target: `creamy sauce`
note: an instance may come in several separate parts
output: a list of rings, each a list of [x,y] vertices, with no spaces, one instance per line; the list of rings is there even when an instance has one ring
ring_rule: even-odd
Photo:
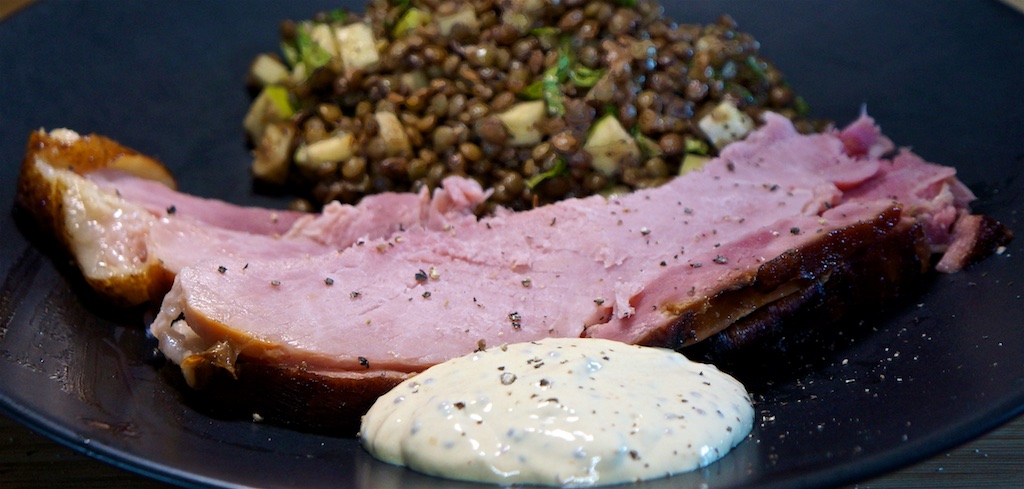
[[[590,486],[647,480],[696,469],[717,460],[745,438],[752,427],[753,409],[745,388],[739,382],[710,365],[693,362],[670,350],[634,346],[601,339],[555,338],[489,349],[439,364],[406,381],[378,399],[362,420],[361,441],[370,453],[383,461],[442,477],[505,484],[539,484],[557,486]]]

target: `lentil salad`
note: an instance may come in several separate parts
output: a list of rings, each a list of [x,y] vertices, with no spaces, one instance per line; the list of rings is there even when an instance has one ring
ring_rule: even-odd
[[[807,119],[807,106],[773,65],[759,54],[760,44],[726,15],[710,25],[676,23],[652,0],[474,0],[371,0],[362,14],[341,10],[319,13],[309,20],[281,22],[282,55],[262,54],[253,61],[249,79],[257,93],[244,124],[255,145],[253,171],[258,180],[288,187],[303,197],[298,207],[312,209],[332,200],[354,203],[366,194],[436,187],[446,175],[470,176],[495,192],[486,205],[522,210],[566,198],[623,192],[659,185],[715,156],[717,149],[753,130],[766,109],[786,115],[804,132],[822,129],[824,122]]]

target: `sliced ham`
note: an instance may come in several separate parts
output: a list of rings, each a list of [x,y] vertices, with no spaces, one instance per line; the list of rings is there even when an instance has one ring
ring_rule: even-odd
[[[784,118],[769,116],[763,128],[727,148],[702,170],[659,187],[609,199],[598,197],[566,201],[519,213],[504,212],[479,220],[468,214],[453,216],[441,227],[419,226],[323,255],[210,261],[182,270],[151,328],[168,357],[182,366],[187,378],[197,386],[212,364],[239,376],[248,368],[276,367],[322,379],[373,378],[385,391],[392,380],[479,348],[552,336],[588,336],[679,348],[713,337],[754,330],[786,319],[788,309],[815,307],[810,299],[855,275],[860,264],[877,279],[900,283],[917,279],[930,269],[930,257],[948,248],[973,196],[955,177],[953,169],[931,164],[904,150],[891,159],[876,157],[892,148],[865,117],[843,132],[800,136]],[[885,299],[899,288],[860,286],[855,293]],[[989,223],[991,241],[1005,241],[1010,235],[997,223]]]
[[[489,195],[473,181],[451,177],[433,194],[384,194],[367,198],[357,206],[330,205],[317,215],[244,208],[192,197],[148,181],[153,174],[108,156],[131,152],[107,139],[65,133],[33,135],[19,185],[19,202],[62,239],[93,286],[127,304],[164,299],[151,328],[163,351],[194,388],[216,381],[215,395],[228,395],[268,418],[309,427],[350,430],[375,398],[414,372],[483,347],[555,336],[588,336],[676,348],[710,345],[711,350],[746,348],[791,319],[812,310],[833,316],[899,294],[933,268],[951,273],[987,255],[1013,236],[997,221],[968,213],[973,194],[957,180],[953,169],[928,163],[907,150],[896,150],[866,115],[840,132],[800,136],[786,119],[768,114],[763,127],[728,147],[702,169],[658,187],[619,197],[570,200],[519,213],[502,210],[479,220],[471,211]],[[103,286],[126,277],[145,293],[124,294],[125,288]],[[104,164],[70,167],[85,155]],[[70,204],[87,216],[64,211]]]
[[[420,226],[443,226],[447,215],[468,214],[488,196],[478,187],[449,192],[455,198],[431,200],[427,194],[380,194],[366,199],[357,206],[331,204],[320,215],[240,206],[175,191],[173,179],[161,164],[100,135],[83,136],[64,128],[51,133],[40,131],[31,135],[18,183],[18,204],[72,256],[87,282],[102,296],[119,305],[135,305],[161,301],[175,275],[183,268],[214,257],[264,259],[286,256],[317,255],[347,247],[359,240],[386,236],[398,230]]]

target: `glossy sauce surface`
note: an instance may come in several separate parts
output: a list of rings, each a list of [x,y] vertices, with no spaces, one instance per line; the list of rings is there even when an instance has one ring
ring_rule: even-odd
[[[442,477],[504,484],[525,483],[559,486],[592,486],[651,479],[698,468],[714,462],[747,437],[752,425],[753,409],[746,391],[739,382],[710,365],[692,362],[674,351],[629,345],[601,339],[555,338],[488,349],[434,366],[382,396],[364,417],[360,437],[367,450],[381,460]]]

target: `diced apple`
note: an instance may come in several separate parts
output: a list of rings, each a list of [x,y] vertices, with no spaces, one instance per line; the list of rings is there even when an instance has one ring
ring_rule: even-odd
[[[510,137],[509,143],[514,146],[525,146],[537,144],[542,140],[542,134],[537,124],[543,120],[546,115],[546,103],[542,100],[517,103],[502,113],[497,114],[497,117],[509,131]]]
[[[259,141],[262,137],[265,128],[270,124],[286,120],[294,114],[294,110],[291,106],[287,89],[282,86],[272,85],[263,88],[251,105],[243,121],[243,125],[252,141]]]
[[[699,120],[698,126],[704,133],[712,144],[718,148],[722,148],[729,143],[743,138],[755,127],[754,122],[748,115],[738,110],[736,106],[727,100],[722,102]]]
[[[338,45],[338,53],[345,68],[350,70],[359,69],[372,65],[378,62],[380,58],[377,48],[377,42],[369,25],[362,23],[355,23],[334,28],[334,32]]]
[[[623,127],[614,115],[609,114],[601,118],[593,127],[583,147],[592,157],[592,165],[597,171],[606,176],[611,176],[615,174],[625,161],[638,159],[641,153],[639,147],[634,139]]]
[[[388,154],[394,156],[405,154],[411,154],[412,150],[410,142],[402,124],[394,113],[381,111],[374,114],[374,117],[379,127],[378,134],[384,141],[388,150]]]

